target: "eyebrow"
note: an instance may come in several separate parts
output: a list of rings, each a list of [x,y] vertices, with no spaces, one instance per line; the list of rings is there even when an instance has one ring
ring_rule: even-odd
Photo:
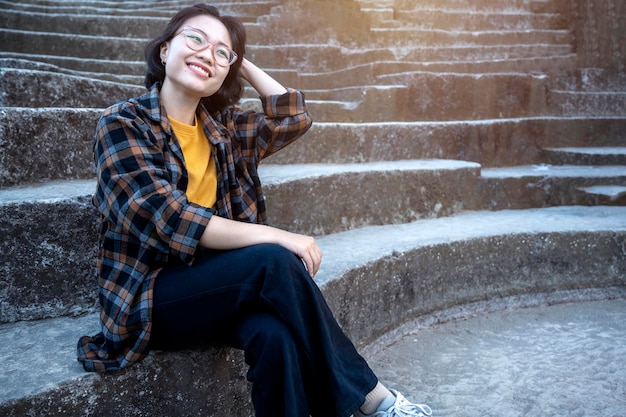
[[[184,30],[186,28],[192,29],[199,32],[210,42],[219,45],[225,46],[230,49],[232,50],[232,47],[230,46],[226,43],[220,40],[221,41],[214,41],[202,30],[195,27],[189,25],[185,25],[182,29]]]

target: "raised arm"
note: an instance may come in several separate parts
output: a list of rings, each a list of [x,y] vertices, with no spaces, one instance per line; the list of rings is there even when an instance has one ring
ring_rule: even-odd
[[[244,57],[240,72],[241,77],[248,82],[261,96],[270,95],[283,94],[287,92],[287,89],[271,76]]]

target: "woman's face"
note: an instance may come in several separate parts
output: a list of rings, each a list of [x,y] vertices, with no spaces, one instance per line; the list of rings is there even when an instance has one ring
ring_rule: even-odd
[[[165,62],[166,74],[164,84],[171,83],[179,92],[203,98],[212,95],[219,90],[230,70],[230,66],[218,65],[215,57],[224,46],[232,51],[232,43],[227,29],[217,18],[207,15],[200,15],[188,19],[181,27],[178,34],[161,46],[161,61]],[[198,35],[204,36],[211,45],[199,52],[190,47],[198,48]],[[184,28],[193,28],[198,32],[179,32]]]

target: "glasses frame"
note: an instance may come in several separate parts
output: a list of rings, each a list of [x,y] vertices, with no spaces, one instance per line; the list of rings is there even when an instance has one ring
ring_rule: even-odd
[[[221,42],[216,43],[209,40],[208,36],[202,30],[189,26],[183,26],[179,31],[175,33],[174,37],[178,36],[182,34],[185,42],[186,46],[192,50],[198,52],[211,48],[212,56],[216,64],[222,67],[226,67],[230,66],[236,62],[239,56],[228,46]],[[223,47],[230,52],[230,59],[227,65],[223,65],[219,63],[215,54],[215,48],[218,46]],[[185,31],[193,31],[198,33],[206,42],[206,46],[199,48],[190,41],[189,37],[185,35]]]

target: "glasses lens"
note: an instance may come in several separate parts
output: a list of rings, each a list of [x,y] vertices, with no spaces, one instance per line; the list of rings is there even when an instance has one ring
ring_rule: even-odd
[[[228,66],[234,63],[237,59],[237,55],[227,47],[223,45],[215,45],[208,41],[204,35],[204,34],[192,28],[184,28],[183,32],[186,44],[189,48],[196,51],[200,51],[207,48],[212,45],[213,47],[213,53],[217,64],[221,66]]]
[[[226,66],[230,64],[231,64],[231,60],[233,55],[231,51],[227,48],[219,45],[214,48],[214,54],[216,61],[219,65]]]
[[[194,50],[200,50],[206,48],[209,44],[208,40],[200,33],[194,30],[190,29],[186,29],[184,32],[185,39],[187,46]]]

